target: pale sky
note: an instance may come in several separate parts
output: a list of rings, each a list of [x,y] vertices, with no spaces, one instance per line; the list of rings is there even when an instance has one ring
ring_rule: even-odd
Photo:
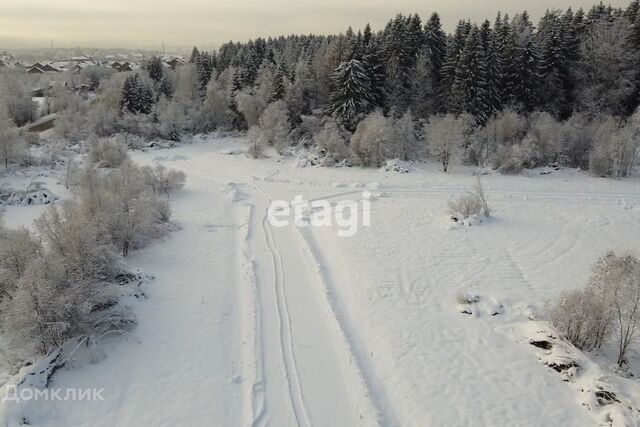
[[[301,33],[331,34],[342,32],[350,25],[357,29],[370,22],[375,30],[382,28],[388,19],[399,13],[419,13],[425,21],[434,9],[440,13],[446,30],[450,31],[460,17],[478,21],[488,18],[492,21],[498,9],[512,14],[526,8],[535,20],[548,8],[589,7],[597,0],[326,0],[62,0],[0,0],[0,49],[23,47],[48,47],[51,42],[57,47],[73,47],[78,46],[144,48],[160,49],[163,39],[169,48],[197,45],[206,49],[229,40],[244,41],[250,38]],[[614,6],[626,6],[630,0],[611,0]]]

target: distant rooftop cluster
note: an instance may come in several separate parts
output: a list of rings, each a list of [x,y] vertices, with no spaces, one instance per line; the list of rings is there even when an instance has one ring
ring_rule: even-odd
[[[30,74],[44,74],[66,72],[78,73],[85,68],[93,66],[102,67],[109,67],[120,72],[139,70],[146,59],[144,55],[136,53],[128,54],[118,54],[106,55],[101,58],[84,55],[76,56],[65,59],[50,61],[40,61],[33,63],[29,63],[17,59],[7,52],[0,54],[0,68],[6,67],[25,71]],[[163,65],[167,68],[174,69],[188,62],[182,57],[171,55],[161,55]]]

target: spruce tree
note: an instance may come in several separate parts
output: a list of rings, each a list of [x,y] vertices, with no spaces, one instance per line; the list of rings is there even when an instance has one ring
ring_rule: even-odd
[[[436,95],[436,85],[432,71],[433,69],[431,62],[431,56],[423,52],[418,58],[411,72],[410,91],[410,109],[415,112],[417,118],[426,118],[435,113],[438,109],[438,99]]]
[[[480,38],[480,30],[474,25],[469,33],[456,68],[454,82],[452,86],[450,102],[452,110],[457,113],[467,112],[475,117],[477,123],[484,124],[488,118],[489,112],[489,108],[487,104],[487,86],[484,53]]]
[[[150,78],[155,82],[160,82],[163,77],[163,67],[161,59],[159,57],[153,56],[149,61],[147,68]]]
[[[425,50],[428,56],[428,61],[430,65],[432,85],[435,91],[433,95],[438,98],[436,102],[442,104],[442,94],[443,90],[441,86],[442,78],[442,69],[446,51],[447,43],[447,38],[442,28],[439,15],[437,13],[433,13],[425,26],[424,33],[424,40]]]
[[[285,72],[286,72],[282,63],[280,63],[274,75],[273,86],[273,90],[270,99],[270,103],[284,98],[285,93],[285,85],[284,87]]]
[[[198,48],[194,46],[192,50],[192,51],[189,62],[193,64],[195,64],[200,55]]]
[[[173,93],[173,88],[169,80],[165,77],[164,77],[159,81],[157,92],[158,90],[158,96],[163,95],[167,98],[171,98]]]
[[[153,98],[150,90],[141,79],[138,73],[128,76],[125,80],[121,93],[120,105],[123,112],[129,112],[135,114],[147,114],[151,112],[153,104]]]
[[[330,104],[327,109],[327,113],[331,115],[347,129],[352,132],[355,130],[358,121],[362,116],[371,111],[374,104],[374,95],[371,89],[371,83],[362,62],[355,59],[341,63],[334,73],[334,90],[331,94],[330,100]]]
[[[362,60],[365,70],[370,81],[371,91],[373,95],[373,103],[374,107],[381,108],[384,106],[385,98],[385,68],[381,59],[379,51],[378,43],[376,38],[371,37],[364,49],[364,55]],[[363,41],[367,38],[365,30],[365,35],[363,35]]]
[[[541,82],[540,67],[540,56],[539,51],[534,39],[530,37],[524,46],[518,48],[516,59],[516,74],[515,99],[516,103],[521,110],[525,112],[529,112],[533,111],[538,107],[540,86]]]
[[[206,52],[202,52],[201,54],[197,56],[195,64],[199,87],[200,92],[202,99],[205,95],[207,86],[212,77],[213,71],[211,60],[211,56]]]
[[[449,39],[442,68],[442,82],[443,104],[443,108],[451,109],[455,108],[456,101],[452,99],[451,91],[456,77],[456,71],[461,54],[466,42],[467,37],[470,31],[471,25],[468,21],[458,21],[453,37]]]
[[[504,97],[504,76],[502,60],[497,45],[497,33],[491,32],[489,36],[488,43],[484,55],[486,76],[487,110],[489,116],[496,114],[502,110]]]
[[[517,78],[516,63],[516,55],[517,41],[515,32],[509,21],[509,17],[505,14],[504,18],[498,13],[494,27],[495,39],[495,43],[498,54],[498,59],[502,66],[502,105],[507,106],[513,104],[516,96],[515,92]]]

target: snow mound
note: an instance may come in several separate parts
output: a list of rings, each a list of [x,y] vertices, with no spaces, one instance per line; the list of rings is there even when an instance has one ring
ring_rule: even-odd
[[[626,426],[640,426],[640,409],[638,405],[640,398],[640,386],[636,380],[627,378],[608,368],[604,368],[585,353],[581,351],[563,339],[551,325],[545,322],[536,321],[523,323],[519,327],[521,334],[536,352],[540,362],[558,375],[560,379],[568,384],[577,395],[577,401],[586,408],[596,421],[601,425]]]
[[[244,154],[246,153],[246,149],[242,148],[227,148],[220,151],[220,154],[229,155],[237,155]]]
[[[237,183],[228,183],[223,186],[221,192],[226,195],[228,199],[232,202],[238,202],[244,200],[248,198],[248,194],[242,190],[242,185]]]
[[[372,190],[378,190],[380,188],[380,184],[376,182],[371,182],[373,183],[368,183],[366,186],[367,189]]]
[[[43,205],[54,203],[58,198],[51,192],[45,189],[38,189],[31,191],[18,191],[2,194],[0,194],[0,205],[22,206]]]
[[[465,227],[476,227],[482,225],[486,220],[486,216],[475,214],[473,214],[468,217],[462,217],[458,215],[450,215],[449,220],[448,229],[455,229]]]
[[[414,163],[405,161],[397,159],[386,160],[386,164],[381,167],[381,171],[388,172],[404,173],[408,173],[415,169]]]

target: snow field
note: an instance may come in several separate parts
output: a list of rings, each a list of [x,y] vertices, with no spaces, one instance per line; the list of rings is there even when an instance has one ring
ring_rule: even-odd
[[[173,198],[174,216],[182,229],[130,258],[129,263],[157,277],[145,290],[148,299],[134,303],[139,322],[134,339],[105,342],[106,360],[57,373],[51,386],[63,388],[105,388],[104,402],[54,402],[54,415],[41,425],[116,426],[142,425],[299,426],[547,425],[597,425],[612,416],[619,421],[614,408],[587,410],[583,405],[592,395],[578,389],[594,388],[599,376],[613,376],[601,365],[585,363],[585,374],[577,383],[568,383],[545,363],[559,353],[546,354],[528,343],[544,330],[544,304],[564,290],[584,286],[594,261],[609,249],[638,251],[640,232],[640,181],[594,179],[578,171],[564,170],[545,175],[485,176],[483,182],[494,217],[477,227],[451,228],[447,218],[447,200],[471,188],[475,178],[463,167],[444,175],[433,165],[417,165],[410,173],[354,168],[293,168],[294,160],[250,160],[233,150],[244,141],[231,138],[132,155],[136,162],[178,168],[187,174],[187,187]],[[291,200],[298,194],[306,199],[359,200],[364,189],[371,190],[371,227],[361,227],[353,238],[338,237],[336,228],[271,227],[266,211],[272,199]],[[625,396],[638,396],[638,380],[612,381]],[[480,296],[476,303],[461,306],[456,299],[462,293]]]

